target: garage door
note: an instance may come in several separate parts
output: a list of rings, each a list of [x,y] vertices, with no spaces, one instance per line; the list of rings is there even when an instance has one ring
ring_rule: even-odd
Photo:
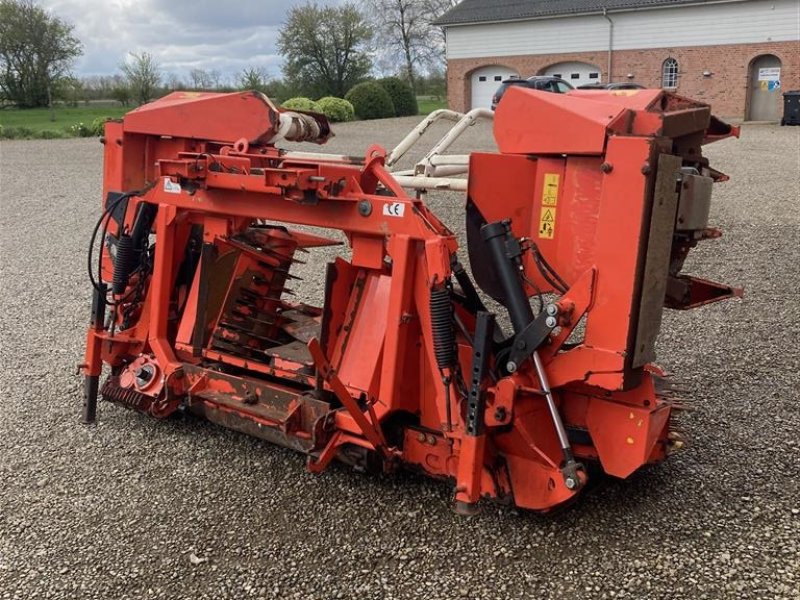
[[[490,108],[493,95],[504,79],[520,76],[517,72],[509,68],[498,66],[491,66],[487,67],[483,67],[473,72],[471,79],[471,108],[477,108],[479,107]]]
[[[589,63],[577,62],[562,62],[554,65],[546,69],[543,75],[557,76],[568,82],[574,87],[586,84],[601,83],[601,69],[598,67]]]

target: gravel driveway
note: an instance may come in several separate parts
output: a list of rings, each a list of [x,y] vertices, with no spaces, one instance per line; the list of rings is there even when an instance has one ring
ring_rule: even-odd
[[[712,222],[725,230],[725,238],[705,243],[691,255],[687,271],[747,287],[747,297],[684,313],[667,312],[658,346],[660,363],[685,383],[697,409],[682,421],[692,444],[683,453],[626,481],[608,481],[559,514],[540,516],[488,505],[477,519],[458,518],[449,510],[450,487],[408,473],[390,478],[355,474],[338,465],[317,477],[306,472],[302,456],[186,416],[162,423],[103,403],[95,428],[78,424],[82,380],[74,374],[82,353],[90,297],[85,255],[89,232],[100,211],[101,147],[96,140],[3,141],[0,147],[0,295],[0,599],[67,598],[320,598],[396,599],[403,598],[800,598],[800,443],[799,438],[800,288],[800,128],[746,125],[741,140],[727,140],[707,148],[714,165],[733,179],[717,186]],[[416,118],[340,125],[329,149],[361,154],[375,140],[391,147],[416,122]],[[440,194],[430,204],[453,229],[463,230],[462,200],[456,194]],[[321,257],[294,289],[318,301],[321,290]],[[489,127],[472,128],[464,147],[492,149]]]

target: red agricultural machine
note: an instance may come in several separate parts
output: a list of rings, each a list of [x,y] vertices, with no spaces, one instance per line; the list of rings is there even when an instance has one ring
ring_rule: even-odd
[[[665,457],[677,440],[670,428],[673,403],[656,385],[663,374],[652,362],[663,308],[689,309],[739,294],[736,289],[680,273],[688,251],[701,241],[721,235],[707,224],[712,183],[726,179],[702,157],[701,146],[739,132],[711,116],[709,106],[658,90],[573,92],[562,95],[512,88],[496,112],[494,132],[499,152],[450,158],[434,151],[417,172],[391,173],[382,147],[370,147],[363,158],[297,151],[275,145],[280,142],[326,142],[332,131],[322,115],[280,110],[260,93],[174,93],[105,125],[104,209],[94,231],[89,270],[94,292],[85,360],[84,422],[95,421],[97,397],[162,419],[179,410],[307,454],[309,470],[322,472],[334,458],[363,469],[412,469],[453,483],[456,510],[469,514],[483,497],[542,512],[569,501],[584,488],[591,464],[620,479]],[[291,299],[292,264],[315,248],[341,242],[349,246],[318,275],[325,289],[321,307]],[[423,189],[466,189],[465,218],[470,269],[461,266],[455,234],[425,206]],[[500,305],[511,327],[488,308]],[[322,236],[319,228],[341,232],[339,239]],[[109,373],[99,385],[104,363]]]

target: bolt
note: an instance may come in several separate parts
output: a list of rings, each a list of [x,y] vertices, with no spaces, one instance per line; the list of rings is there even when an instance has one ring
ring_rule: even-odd
[[[515,345],[516,345],[517,349],[524,350],[526,346],[526,342],[523,340],[521,339],[517,341]]]
[[[600,170],[604,173],[608,174],[609,173],[613,170],[613,165],[607,162],[603,162],[600,167]]]
[[[372,211],[372,207],[371,203],[367,200],[362,200],[358,202],[358,211],[360,215],[366,217],[370,215]]]
[[[577,483],[573,477],[567,477],[565,480],[565,484],[568,489],[573,490],[577,487]]]
[[[509,373],[513,373],[517,370],[517,366],[515,362],[511,361],[509,361],[506,366],[506,368]]]
[[[652,170],[651,165],[647,162],[646,162],[642,165],[641,170],[642,174],[646,175],[650,174]]]
[[[499,422],[503,422],[506,418],[506,408],[501,406],[496,409],[494,415],[495,420]]]
[[[426,435],[423,433],[419,433],[418,436],[418,441],[422,443],[424,443],[426,440]]]
[[[558,306],[555,304],[549,304],[546,308],[546,314],[550,316],[556,316],[558,313]]]
[[[548,328],[555,328],[557,324],[557,322],[556,318],[552,316],[548,316],[546,319],[545,323]]]

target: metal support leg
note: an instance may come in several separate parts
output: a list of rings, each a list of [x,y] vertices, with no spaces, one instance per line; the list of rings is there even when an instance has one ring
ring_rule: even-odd
[[[100,372],[102,368],[100,358],[100,340],[93,333],[103,331],[104,327],[107,285],[101,282],[93,291],[91,325],[89,346],[87,350],[87,361],[83,368],[85,376],[84,385],[84,395],[81,422],[85,424],[95,423]]]
[[[462,437],[457,474],[457,483],[454,510],[459,514],[468,515],[475,514],[481,491],[481,481],[485,458],[485,392],[483,388],[494,331],[494,314],[480,310],[477,315],[475,334],[473,345],[473,356],[470,377],[470,390],[467,402],[467,412],[464,433]]]

